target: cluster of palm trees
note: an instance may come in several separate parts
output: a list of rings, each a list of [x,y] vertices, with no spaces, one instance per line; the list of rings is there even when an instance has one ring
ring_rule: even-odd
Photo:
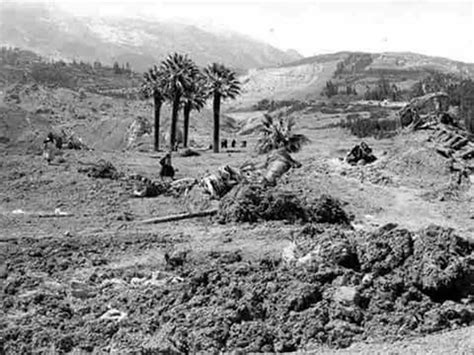
[[[176,138],[178,117],[181,109],[183,110],[184,125],[183,130],[183,146],[187,148],[189,137],[189,125],[190,115],[193,110],[199,111],[210,97],[213,101],[214,130],[213,135],[213,152],[219,152],[220,111],[221,100],[229,98],[234,99],[240,92],[240,85],[235,72],[221,64],[214,63],[203,69],[199,68],[187,55],[175,53],[170,55],[158,66],[154,66],[145,73],[142,88],[142,92],[146,98],[154,98],[154,108],[155,127],[154,136],[154,150],[159,151],[160,114],[162,105],[166,102],[171,103],[172,110],[170,136],[170,146],[171,150],[176,150]]]

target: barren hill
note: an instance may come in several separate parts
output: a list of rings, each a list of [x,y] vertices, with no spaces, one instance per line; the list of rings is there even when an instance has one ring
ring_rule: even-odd
[[[241,77],[244,87],[244,95],[240,102],[254,102],[264,98],[281,99],[293,98],[298,99],[318,98],[329,79],[340,85],[352,85],[358,93],[363,93],[367,87],[372,85],[383,76],[387,78],[401,88],[406,88],[412,85],[417,81],[424,78],[434,71],[465,77],[474,77],[474,64],[461,62],[439,57],[433,57],[409,52],[389,53],[338,52],[331,54],[325,54],[306,58],[290,63],[285,64],[278,67],[250,70],[248,74]]]

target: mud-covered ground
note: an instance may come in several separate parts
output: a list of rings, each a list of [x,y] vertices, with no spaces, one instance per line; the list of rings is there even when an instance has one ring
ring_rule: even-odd
[[[48,166],[39,155],[2,155],[0,165],[0,240],[2,307],[0,337],[4,352],[9,354],[84,351],[124,353],[218,351],[315,351],[346,348],[364,352],[363,342],[382,344],[380,352],[391,351],[390,344],[403,339],[416,339],[430,333],[449,338],[444,332],[461,328],[472,331],[473,307],[473,188],[468,186],[441,200],[434,192],[452,188],[444,160],[433,154],[422,135],[404,135],[388,140],[368,140],[379,160],[371,166],[349,166],[339,160],[358,140],[337,129],[319,130],[313,123],[314,117],[304,116],[299,127],[313,142],[294,157],[304,165],[280,181],[282,187],[306,198],[317,198],[324,194],[338,199],[354,227],[281,221],[233,222],[221,224],[217,218],[204,218],[144,226],[140,220],[187,211],[184,197],[163,196],[145,199],[131,198],[130,184],[126,180],[93,179],[77,171],[87,162],[108,159],[124,174],[140,174],[154,179],[158,177],[158,154],[65,151],[63,162]],[[251,155],[250,149],[216,155],[207,152],[192,158],[174,158],[178,177],[198,177],[224,164],[240,165],[246,161],[262,159]],[[35,213],[57,210],[74,214],[69,217],[52,216],[40,218]],[[462,341],[462,351],[472,351],[472,344]],[[317,117],[320,126],[334,117]]]
[[[1,335],[6,353],[28,353],[34,350],[68,352],[78,348],[86,351],[149,352],[243,351],[248,352],[277,352],[307,350],[321,346],[344,348],[355,342],[374,338],[388,340],[466,326],[474,320],[474,261],[473,246],[449,230],[432,226],[415,234],[391,224],[370,234],[360,233],[334,226],[307,225],[294,234],[294,241],[281,256],[246,257],[243,251],[172,252],[168,264],[156,254],[152,262],[141,264],[133,263],[118,265],[124,259],[150,251],[163,254],[183,239],[171,236],[143,235],[137,240],[135,236],[102,236],[77,239],[72,237],[35,239],[21,238],[8,246],[7,277],[3,282],[3,310],[8,315],[2,322]]]

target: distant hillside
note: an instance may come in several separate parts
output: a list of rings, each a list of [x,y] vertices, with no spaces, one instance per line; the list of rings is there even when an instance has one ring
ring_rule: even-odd
[[[413,53],[374,53],[352,52],[340,52],[331,54],[326,54],[305,58],[273,68],[256,69],[241,77],[244,86],[243,95],[240,99],[241,104],[255,102],[264,98],[275,99],[284,99],[293,98],[298,99],[319,98],[328,81],[332,81],[337,85],[354,87],[358,93],[362,93],[369,87],[375,84],[382,76],[402,89],[408,88],[416,82],[425,78],[434,71],[464,77],[474,77],[474,64],[461,62],[439,57],[434,57]]]
[[[174,23],[163,23],[132,19],[122,20],[97,20],[75,17],[50,6],[38,4],[18,4],[1,2],[0,7],[0,45],[8,45],[32,50],[47,58],[84,60],[91,62],[98,60],[110,64],[116,61],[120,63],[129,62],[134,70],[141,72],[152,64],[159,61],[170,52],[176,51],[188,53],[199,65],[205,65],[211,62],[222,62],[237,69],[244,70],[279,65],[300,59],[301,55],[294,51],[283,51],[269,45],[236,33],[218,34],[206,31],[194,26]]]
[[[113,96],[127,97],[136,96],[142,79],[142,75],[125,68],[116,68],[104,65],[98,62],[93,63],[79,62],[67,63],[63,61],[47,61],[32,51],[16,48],[12,48],[0,47],[0,88],[7,87],[18,83],[25,84],[30,84],[34,83],[50,87],[57,87],[68,88],[76,91],[80,90]]]
[[[131,100],[123,98],[106,96],[88,92],[82,93],[66,88],[56,87],[46,87],[36,84],[18,83],[0,90],[0,150],[27,151],[39,151],[41,144],[48,132],[52,130],[58,132],[63,129],[70,129],[89,146],[99,150],[119,150],[126,149],[130,131],[130,127],[137,117],[146,118],[151,125],[153,121],[153,104],[151,100]],[[190,121],[190,137],[194,146],[205,148],[212,142],[212,135],[213,119],[212,108],[204,107],[200,112],[192,111]],[[221,119],[222,138],[229,138],[234,137],[240,126],[237,121],[223,112]],[[161,141],[164,146],[169,140],[171,109],[169,104],[165,104],[161,111]],[[142,149],[152,149],[153,135],[149,134],[140,139],[139,143]],[[183,122],[183,117],[181,113],[178,119],[178,131],[182,132]]]

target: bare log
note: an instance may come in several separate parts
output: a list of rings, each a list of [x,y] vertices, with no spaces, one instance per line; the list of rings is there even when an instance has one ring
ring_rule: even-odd
[[[138,222],[141,224],[155,224],[181,220],[187,219],[194,218],[204,217],[214,215],[218,212],[218,209],[209,209],[211,210],[200,211],[202,212],[189,213],[185,213],[160,217],[145,220]]]
[[[468,144],[469,140],[465,138],[463,138],[451,146],[453,150],[458,150]]]
[[[436,152],[445,157],[445,158],[449,158],[453,155],[452,154],[451,150],[441,146],[436,146],[438,147],[435,147]]]
[[[454,135],[452,132],[448,132],[448,134],[440,139],[440,142],[446,143],[453,139]]]
[[[71,217],[74,215],[71,213],[63,213],[59,214],[55,213],[39,213],[37,214],[32,214],[32,216],[36,216],[40,218],[52,218],[67,217]]]
[[[474,157],[474,148],[469,149],[468,151],[464,152],[460,155],[460,158],[465,159],[469,159]]]

